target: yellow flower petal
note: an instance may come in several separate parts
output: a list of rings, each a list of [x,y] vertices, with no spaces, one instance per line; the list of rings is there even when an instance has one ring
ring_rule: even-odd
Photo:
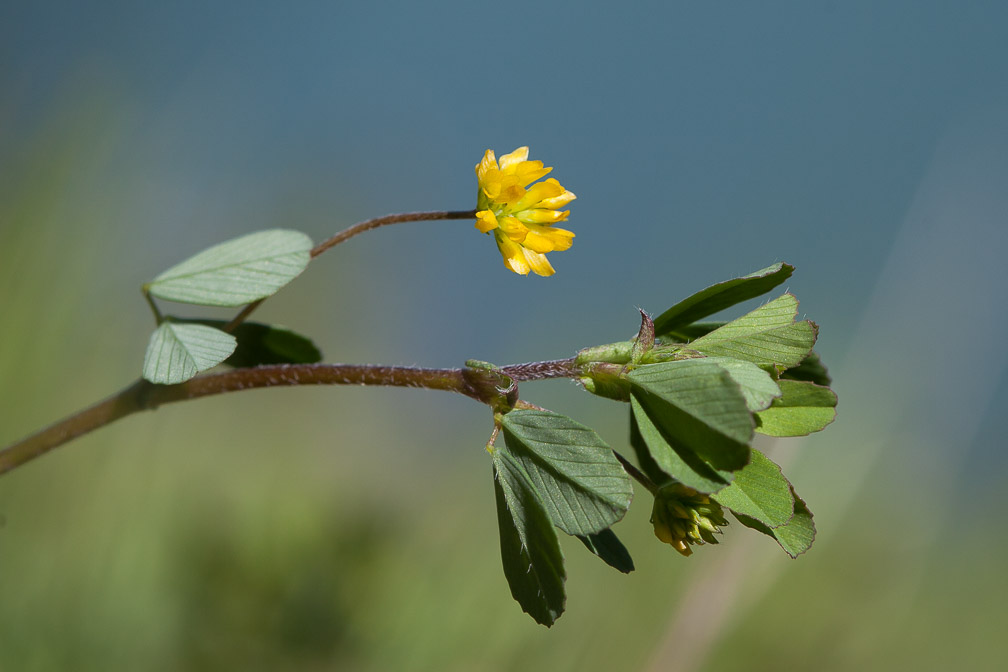
[[[548,240],[552,247],[550,251],[565,251],[571,247],[575,234],[565,229],[533,224],[528,225],[529,232],[526,237],[526,242],[532,235]],[[526,245],[530,246],[527,241]]]
[[[514,217],[506,216],[498,220],[498,226],[510,239],[517,243],[523,242],[529,230],[521,221]]]
[[[521,247],[522,251],[528,264],[534,272],[538,275],[545,277],[553,275],[555,271],[545,255],[531,250],[525,247]]]
[[[524,146],[518,148],[511,153],[503,155],[500,159],[500,168],[502,171],[506,171],[513,165],[527,160],[529,152],[529,146]]]
[[[502,182],[499,192],[495,199],[506,204],[512,203],[521,200],[525,193],[525,189],[514,176],[507,176]]]
[[[538,208],[520,211],[515,213],[515,217],[525,223],[534,224],[551,224],[566,220],[570,211],[561,211]]]
[[[482,233],[486,233],[498,227],[498,221],[494,213],[489,210],[484,210],[476,213],[477,221],[474,227]]]
[[[572,192],[565,189],[562,195],[552,198],[548,198],[539,202],[539,207],[543,208],[558,209],[563,207],[572,201],[576,199],[576,195]]]
[[[513,173],[521,186],[525,187],[552,171],[552,167],[545,167],[541,161],[536,161],[532,162],[528,161],[520,164],[516,167]]]
[[[523,241],[519,241],[527,248],[538,253],[544,253],[554,251],[555,247],[552,241],[547,237],[536,231],[528,230]]]
[[[561,196],[565,190],[556,179],[550,178],[545,181],[530,186],[521,200],[514,204],[514,209],[519,210],[536,207],[540,201]]]
[[[498,170],[498,165],[493,150],[488,149],[480,163],[476,167],[476,171],[479,182],[483,182],[484,177],[490,169]]]
[[[494,235],[505,265],[514,272],[523,275],[527,275],[531,268],[527,261],[522,246],[498,232]]]

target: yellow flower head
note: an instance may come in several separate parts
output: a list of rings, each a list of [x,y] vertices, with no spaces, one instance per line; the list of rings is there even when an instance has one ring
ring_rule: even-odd
[[[540,162],[527,160],[529,147],[521,147],[501,157],[499,163],[492,150],[487,150],[483,159],[476,167],[479,188],[475,226],[482,234],[492,231],[506,266],[516,273],[527,275],[530,270],[541,276],[551,276],[555,271],[545,256],[546,252],[567,250],[571,245],[575,233],[552,226],[567,219],[570,210],[559,210],[576,198],[575,194],[566,189],[554,178],[536,183],[553,169]]]

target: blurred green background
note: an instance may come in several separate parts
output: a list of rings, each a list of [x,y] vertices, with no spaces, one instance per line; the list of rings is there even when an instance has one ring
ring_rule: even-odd
[[[684,559],[652,538],[646,492],[617,529],[636,559],[637,572],[617,575],[567,539],[569,610],[551,631],[534,624],[511,599],[500,566],[489,461],[483,450],[492,419],[468,399],[433,392],[353,388],[256,391],[176,405],[121,421],[0,478],[0,670],[661,669],[699,670],[998,669],[1008,655],[1003,629],[1008,557],[1005,441],[997,423],[1008,414],[1006,256],[1008,249],[1008,5],[993,2],[791,3],[706,7],[690,3],[355,3],[35,3],[0,6],[0,446],[119,389],[137,376],[152,323],[138,286],[168,266],[210,244],[265,227],[299,228],[318,241],[352,222],[389,212],[474,206],[474,165],[487,147],[503,153],[526,143],[579,198],[572,206],[573,249],[551,256],[557,276],[522,278],[506,272],[492,243],[464,222],[410,224],[369,233],[329,253],[258,313],[313,337],[331,361],[456,366],[469,357],[504,363],[556,357],[636,333],[636,305],[655,313],[706,285],[785,260],[799,267],[789,286],[821,329],[820,345],[841,398],[837,423],[810,439],[764,443],[815,512],[819,538],[810,553],[792,562],[771,541],[733,524],[722,543]],[[617,449],[627,447],[626,410],[556,381],[522,385],[522,397],[590,423]]]

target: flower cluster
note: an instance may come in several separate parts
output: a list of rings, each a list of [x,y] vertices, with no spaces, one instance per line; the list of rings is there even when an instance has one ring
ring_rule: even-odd
[[[690,545],[708,543],[714,544],[719,543],[714,535],[720,533],[719,527],[728,525],[721,506],[707,495],[679,483],[672,483],[661,488],[655,498],[651,519],[656,536],[663,542],[670,544],[684,557],[693,554]]]
[[[476,167],[478,182],[477,221],[475,226],[482,233],[493,233],[506,266],[516,273],[527,275],[530,270],[541,276],[549,276],[555,272],[545,253],[566,250],[571,246],[574,233],[552,225],[567,220],[570,210],[560,210],[577,197],[554,178],[536,183],[553,169],[540,162],[528,160],[528,147],[521,147],[497,160],[492,150],[487,150],[483,159]]]

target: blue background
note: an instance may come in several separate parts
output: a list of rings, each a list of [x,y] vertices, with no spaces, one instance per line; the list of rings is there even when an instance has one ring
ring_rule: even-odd
[[[541,632],[511,603],[498,565],[485,443],[490,418],[469,402],[427,393],[349,389],[252,393],[128,419],[0,480],[0,669],[149,667],[156,656],[181,666],[242,664],[251,640],[263,665],[451,668],[612,665],[601,650],[570,651],[590,633],[634,669],[677,662],[685,669],[980,665],[1005,655],[1004,642],[979,637],[1005,597],[1003,528],[1008,317],[1005,310],[1008,192],[1008,6],[998,2],[644,3],[129,3],[33,2],[0,6],[0,443],[7,443],[124,385],[138,373],[150,325],[137,286],[210,243],[268,227],[297,228],[320,240],[355,221],[390,212],[472,208],[476,190],[472,168],[488,147],[502,154],[524,144],[572,191],[572,250],[551,255],[556,276],[521,278],[504,270],[495,247],[465,222],[408,224],[371,233],[330,252],[258,314],[314,336],[329,360],[453,366],[470,357],[502,363],[567,356],[580,347],[627,338],[636,331],[636,306],[656,313],[706,285],[785,260],[799,268],[787,286],[822,329],[819,345],[841,398],[838,422],[822,435],[768,446],[817,515],[819,542],[793,565],[765,541],[733,528],[727,542],[684,561],[649,540],[644,492],[624,526],[640,569],[626,580],[576,563],[572,545],[569,612],[552,632]],[[529,384],[522,396],[594,424],[616,448],[625,444],[625,411],[558,382]],[[273,637],[276,618],[317,625],[317,642]],[[284,608],[269,581],[325,598]],[[222,594],[208,559],[223,556],[223,575],[251,577]],[[332,535],[378,560],[327,555]],[[322,577],[289,587],[306,562]],[[184,627],[196,612],[206,618],[200,637]],[[300,543],[304,554],[263,560]],[[345,583],[372,588],[348,597]]]

